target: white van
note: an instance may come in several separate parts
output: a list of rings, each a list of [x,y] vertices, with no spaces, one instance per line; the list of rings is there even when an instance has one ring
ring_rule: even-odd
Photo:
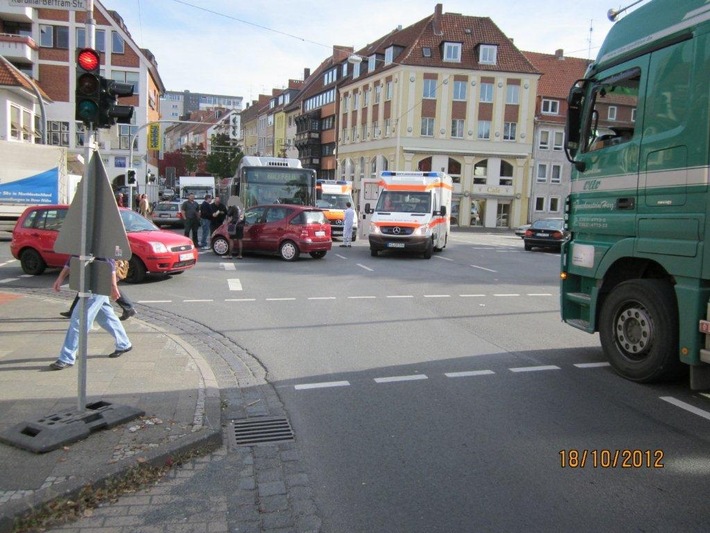
[[[370,204],[366,204],[365,211],[371,215],[369,233],[370,252],[372,256],[377,256],[380,251],[388,250],[421,252],[424,258],[430,259],[433,251],[441,251],[446,246],[450,229],[450,217],[453,183],[449,175],[439,172],[381,171],[379,185],[380,191],[376,206],[372,208]]]

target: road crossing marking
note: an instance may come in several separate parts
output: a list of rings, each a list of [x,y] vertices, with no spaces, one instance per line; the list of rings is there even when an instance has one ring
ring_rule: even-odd
[[[242,285],[240,279],[236,278],[226,280],[228,281],[228,286],[230,291],[241,291],[243,290]]]
[[[226,271],[235,271],[236,269],[236,265],[233,263],[220,263],[221,267]]]

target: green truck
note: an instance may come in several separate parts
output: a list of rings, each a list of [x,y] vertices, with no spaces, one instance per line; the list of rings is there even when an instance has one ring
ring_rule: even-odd
[[[689,371],[691,389],[710,389],[710,114],[710,5],[704,0],[652,0],[624,16],[613,26],[584,78],[573,85],[567,101],[566,152],[574,167],[565,215],[571,237],[561,254],[561,315],[564,322],[590,333],[599,332],[601,345],[611,365],[623,377],[641,383],[677,378]]]

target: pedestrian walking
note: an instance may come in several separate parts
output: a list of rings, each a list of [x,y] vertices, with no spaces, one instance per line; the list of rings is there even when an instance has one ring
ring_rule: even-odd
[[[227,209],[225,205],[221,201],[219,197],[216,197],[211,205],[211,213],[210,228],[211,232],[213,232],[222,225],[226,217],[227,213]]]
[[[107,295],[92,294],[86,300],[87,312],[87,320],[86,327],[87,336],[95,319],[99,325],[113,336],[115,344],[115,350],[108,356],[112,358],[119,357],[132,349],[132,345],[121,322],[116,315]],[[79,341],[80,313],[73,312],[71,319],[58,359],[49,365],[52,370],[61,370],[75,365]],[[70,271],[69,262],[67,262],[52,286],[56,292],[60,291],[61,286]],[[112,296],[115,300],[120,294],[118,289],[114,261],[110,259],[95,259],[107,261],[112,265]]]
[[[351,202],[347,201],[346,204],[346,209],[344,215],[343,238],[343,243],[340,247],[351,247],[352,235],[353,228],[355,215],[355,211],[352,207]]]
[[[181,211],[185,222],[184,235],[189,238],[192,234],[192,239],[195,247],[199,249],[198,230],[200,222],[200,207],[195,200],[194,194],[189,194],[188,199],[184,201],[181,207]]]
[[[143,194],[140,196],[139,207],[139,212],[143,217],[148,218],[150,213],[150,205],[147,198],[147,194]]]
[[[120,207],[124,207],[124,197],[123,193],[119,192],[116,196],[116,199],[117,205],[120,209]]]
[[[210,202],[211,200],[211,195],[206,194],[203,201],[200,205],[200,213],[201,241],[198,247],[205,249],[208,247],[210,230],[212,217],[212,211]]]
[[[237,259],[242,259],[244,224],[245,226],[244,213],[236,204],[229,207],[226,215],[228,224],[229,242],[229,248],[227,256],[231,258],[233,251],[233,241],[236,241],[238,249]]]

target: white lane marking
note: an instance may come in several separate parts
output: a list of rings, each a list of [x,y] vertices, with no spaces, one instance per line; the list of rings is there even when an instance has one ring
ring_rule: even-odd
[[[552,296],[552,294],[550,293],[528,293],[527,296],[535,297],[540,296]]]
[[[337,258],[338,257],[342,259],[347,259],[347,257],[340,254],[335,254]]]
[[[473,297],[484,297],[487,295],[483,294],[460,294],[459,296],[464,298]]]
[[[226,280],[228,281],[229,290],[232,291],[241,291],[243,290],[240,279],[236,278]]]
[[[211,299],[186,299],[182,301],[185,303],[193,303],[208,302],[212,302],[215,300]]]
[[[346,298],[349,299],[375,299],[378,297],[374,296],[350,296]]]
[[[415,296],[411,295],[387,295],[386,298],[390,298],[394,299],[399,298],[412,298]]]
[[[254,298],[235,298],[233,299],[226,299],[223,301],[228,302],[252,302],[257,300]]]
[[[479,370],[477,371],[468,371],[445,373],[444,375],[450,378],[465,377],[487,375],[491,375],[496,373],[491,370]]]
[[[426,294],[422,296],[425,298],[449,298],[450,296],[451,295],[445,294],[438,294],[428,295]]]
[[[475,265],[468,265],[470,266],[473,268],[474,268],[490,272],[495,273],[498,271]]]
[[[7,278],[0,280],[0,283],[7,283],[19,280],[19,278]]]
[[[138,303],[144,304],[163,303],[172,303],[172,300],[138,300]]]
[[[429,378],[423,374],[415,374],[417,375],[396,376],[379,378],[375,378],[374,381],[377,383],[382,383],[401,382],[406,381],[425,380]]]
[[[511,293],[494,293],[493,296],[496,297],[519,297],[520,295],[521,294]]]
[[[508,368],[512,372],[532,372],[537,371],[556,370],[560,370],[560,367],[553,365],[542,365],[540,366],[524,367]]]
[[[661,396],[660,399],[687,411],[691,413],[706,419],[710,420],[710,412],[697,408],[687,403],[670,396]]]
[[[574,364],[575,367],[580,368],[591,368],[606,367],[611,366],[610,363],[606,362],[595,362],[591,363],[584,363]]]
[[[269,301],[294,301],[297,299],[292,297],[288,297],[286,298],[267,298],[264,300]]]
[[[233,263],[220,263],[221,267],[226,271],[235,271],[236,269],[236,265]]]
[[[356,265],[368,271],[373,272],[374,270],[364,265],[357,263]]]
[[[435,258],[447,261],[453,262],[454,260],[450,258],[441,256],[439,255],[434,255]]]
[[[311,300],[334,300],[337,298],[333,296],[329,296],[331,297],[309,297],[306,299]]]
[[[339,387],[350,386],[350,383],[347,381],[337,381],[335,382],[329,382],[315,383],[295,385],[295,390],[301,390],[322,388]]]

